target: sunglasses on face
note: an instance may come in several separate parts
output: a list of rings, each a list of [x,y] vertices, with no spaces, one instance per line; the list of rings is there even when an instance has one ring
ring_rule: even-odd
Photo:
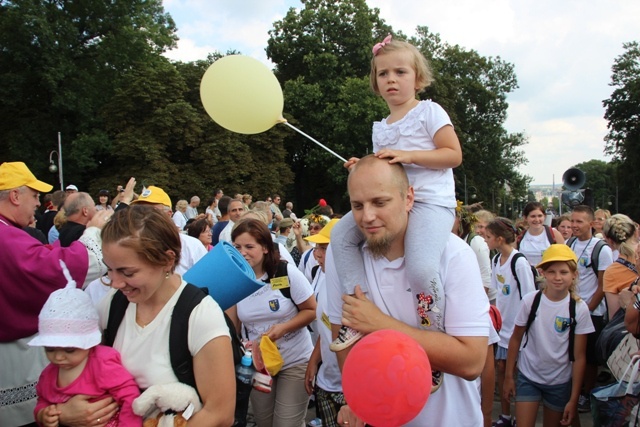
[[[316,225],[314,226],[310,226],[309,229],[313,231],[320,231],[322,228],[322,226]]]

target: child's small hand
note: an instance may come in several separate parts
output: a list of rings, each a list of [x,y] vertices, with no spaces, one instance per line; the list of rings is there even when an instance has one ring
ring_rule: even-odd
[[[285,328],[284,324],[278,323],[280,324],[274,324],[263,334],[266,335],[274,342],[279,339],[283,337],[287,332],[286,328]]]
[[[57,405],[50,405],[40,411],[41,417],[40,421],[43,426],[48,427],[57,427],[59,424],[59,416],[61,412],[57,407]]]
[[[364,427],[365,423],[355,415],[348,405],[344,405],[339,409],[337,420],[338,424],[350,427]]]
[[[359,160],[359,158],[353,157],[351,157],[348,161],[344,163],[344,167],[350,171],[353,167]]]
[[[515,383],[513,379],[514,378],[505,378],[503,388],[503,398],[508,401],[510,401],[512,397],[516,396],[515,395]]]
[[[382,159],[386,158],[390,159],[389,162],[390,164],[397,163],[402,163],[409,164],[413,163],[411,155],[411,151],[399,150],[382,149],[375,154],[375,156]]]
[[[577,409],[577,402],[574,402],[570,401],[566,404],[561,421],[561,425],[571,425],[576,415]]]
[[[366,295],[362,290],[360,285],[356,285],[354,295],[343,295],[342,318],[342,324],[365,334],[368,334],[376,331],[388,327],[388,322],[389,316],[385,315],[372,301],[368,299]]]
[[[313,393],[314,389],[315,378],[318,370],[318,365],[314,363],[309,363],[306,370],[305,377],[305,390],[310,397]]]

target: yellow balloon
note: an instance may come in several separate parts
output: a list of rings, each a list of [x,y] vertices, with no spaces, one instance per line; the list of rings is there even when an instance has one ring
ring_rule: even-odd
[[[231,131],[244,134],[256,134],[266,131],[278,123],[285,121],[282,117],[283,105],[283,94],[279,83],[272,71],[264,64],[253,58],[241,55],[229,55],[214,62],[205,73],[202,79],[200,88],[201,100],[206,111],[217,124]]]

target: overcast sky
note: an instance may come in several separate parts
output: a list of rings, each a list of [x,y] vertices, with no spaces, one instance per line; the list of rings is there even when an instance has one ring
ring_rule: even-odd
[[[483,56],[498,56],[514,65],[520,87],[508,96],[509,107],[506,127],[509,132],[524,132],[530,142],[523,148],[529,163],[520,170],[533,178],[532,184],[551,184],[553,180],[558,184],[564,171],[575,164],[593,159],[610,160],[603,155],[604,137],[607,132],[602,101],[610,96],[611,67],[615,58],[623,53],[622,43],[640,39],[640,0],[482,0],[366,0],[370,8],[380,8],[380,16],[396,30],[401,30],[409,36],[414,35],[416,26],[426,26],[447,42],[478,51]],[[301,8],[301,2],[294,0],[164,0],[165,10],[172,15],[178,28],[178,48],[166,54],[169,58],[189,61],[206,58],[208,53],[233,49],[266,62],[265,47],[273,22],[283,18],[290,7]]]

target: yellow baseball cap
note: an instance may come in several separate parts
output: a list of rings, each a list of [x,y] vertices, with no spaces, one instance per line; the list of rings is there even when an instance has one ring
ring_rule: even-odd
[[[330,243],[330,238],[332,229],[339,220],[338,218],[330,220],[316,235],[303,238],[305,240],[311,242],[322,244],[326,244]]]
[[[158,187],[152,186],[144,188],[141,194],[136,200],[132,201],[132,204],[140,202],[144,202],[154,204],[161,204],[170,208],[172,208],[172,204],[170,198],[165,191]]]
[[[542,259],[540,263],[536,265],[537,268],[541,268],[545,265],[553,262],[574,260],[572,261],[577,262],[577,257],[574,251],[568,246],[564,244],[552,244],[543,252]]]
[[[53,186],[38,180],[37,179],[23,162],[6,162],[0,165],[0,190],[7,190],[26,186],[36,191],[43,193],[47,193],[52,190]]]

